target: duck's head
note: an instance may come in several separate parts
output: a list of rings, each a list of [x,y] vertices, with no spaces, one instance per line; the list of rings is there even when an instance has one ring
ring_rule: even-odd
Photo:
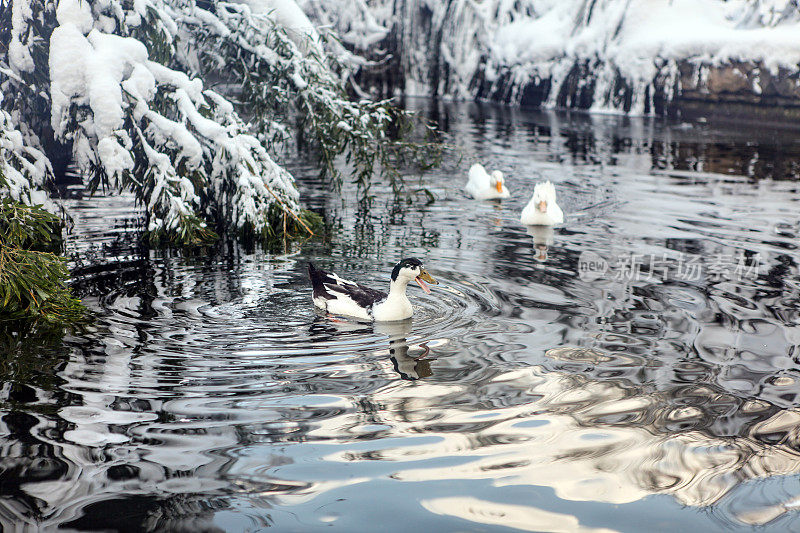
[[[439,283],[425,271],[422,261],[416,258],[406,258],[397,263],[392,271],[391,280],[394,282],[400,282],[406,284],[414,279],[426,293],[431,293],[426,283],[435,284]]]
[[[547,214],[548,206],[552,204],[555,205],[556,201],[556,195],[554,187],[550,181],[545,181],[547,182],[537,184],[534,189],[532,201],[537,211]]]
[[[491,173],[490,180],[491,187],[495,187],[498,193],[503,193],[504,177],[503,172],[496,170]]]

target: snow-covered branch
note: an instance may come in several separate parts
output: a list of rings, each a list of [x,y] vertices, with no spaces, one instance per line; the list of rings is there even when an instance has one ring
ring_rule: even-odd
[[[298,216],[298,194],[292,177],[272,160],[258,140],[250,134],[228,100],[213,91],[205,90],[202,80],[149,59],[148,48],[136,37],[104,33],[97,26],[123,27],[135,34],[140,30],[149,32],[169,57],[176,53],[172,46],[179,26],[170,24],[167,5],[137,3],[138,12],[115,11],[117,26],[110,24],[107,16],[92,13],[87,1],[61,0],[57,12],[58,25],[50,38],[50,71],[53,130],[57,139],[70,143],[77,166],[111,188],[132,188],[147,208],[149,233],[166,237],[202,233],[203,220],[223,221],[236,230],[261,233],[270,222],[270,211],[274,206]]]
[[[298,121],[323,139],[324,153],[330,160],[346,147],[319,136],[338,129],[346,135],[381,136],[388,126],[383,107],[348,100],[343,80],[323,46],[323,40],[293,0],[272,0],[213,4],[211,11],[200,8],[191,0],[90,1],[86,0],[13,0],[2,11],[1,39],[8,53],[0,61],[0,89],[13,97],[2,102],[3,194],[25,202],[45,202],[44,183],[53,172],[42,145],[68,147],[70,160],[90,179],[91,186],[133,190],[146,209],[148,234],[155,240],[192,241],[211,236],[209,226],[257,235],[269,234],[278,221],[288,216],[300,223],[300,204],[293,178],[267,151],[293,136],[287,125]],[[228,98],[208,88],[201,78],[209,75],[239,86],[239,93],[251,99],[255,130],[241,119]]]
[[[0,110],[0,197],[8,197],[16,201],[30,206],[41,205],[52,212],[55,207],[49,199],[44,189],[45,184],[53,179],[52,170],[49,160],[40,150],[26,144],[23,134],[17,129],[10,114],[5,111]],[[4,98],[0,93],[0,102]]]
[[[181,64],[207,79],[215,79],[237,89],[253,119],[261,140],[270,146],[287,138],[287,129],[279,124],[293,123],[302,134],[303,141],[317,148],[327,173],[338,174],[332,160],[341,153],[348,152],[355,168],[356,181],[366,185],[377,167],[389,169],[401,143],[397,143],[387,134],[392,128],[410,122],[410,115],[397,109],[388,101],[353,101],[346,89],[354,63],[339,42],[320,35],[294,3],[249,1],[245,2],[217,2],[213,13],[195,7],[190,13],[172,16],[178,22],[180,38],[196,43],[189,49],[197,51],[193,56],[178,53],[176,58]],[[236,57],[236,61],[224,61],[231,57]]]
[[[409,116],[386,102],[353,101],[348,91],[353,54],[318,32],[294,0],[249,0],[203,3],[204,9],[191,0],[14,0],[4,12],[0,38],[7,46],[7,57],[0,59],[0,89],[14,97],[1,105],[21,135],[21,144],[51,157],[53,148],[67,147],[68,157],[89,180],[90,186],[133,190],[146,210],[148,233],[152,241],[197,242],[213,236],[212,228],[260,236],[275,235],[286,217],[303,227],[298,193],[291,175],[272,158],[280,147],[295,137],[318,148],[326,170],[336,175],[333,159],[346,151],[355,164],[357,179],[367,185],[375,169],[388,167],[399,145],[386,134]],[[14,174],[13,191],[30,190],[42,184],[41,178],[24,188]],[[241,119],[229,96],[239,98],[250,122]],[[213,91],[204,79],[220,85],[224,91]],[[19,145],[20,135],[5,135]],[[336,52],[350,63],[342,63]]]

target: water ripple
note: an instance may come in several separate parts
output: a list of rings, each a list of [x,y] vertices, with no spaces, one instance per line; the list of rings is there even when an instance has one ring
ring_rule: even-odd
[[[513,197],[503,203],[473,202],[460,192],[467,164],[455,157],[419,181],[437,198],[433,204],[394,202],[388,182],[376,181],[371,210],[358,203],[351,182],[335,195],[308,161],[292,161],[310,205],[332,222],[327,236],[273,254],[228,244],[202,254],[140,249],[130,228],[139,215],[128,196],[106,197],[94,208],[73,189],[75,288],[98,318],[86,331],[20,347],[0,363],[0,481],[4,488],[0,522],[50,529],[125,529],[113,518],[138,508],[135,528],[146,530],[282,529],[303,531],[322,526],[352,532],[373,521],[390,530],[495,528],[592,530],[633,528],[624,517],[661,517],[653,522],[707,530],[769,526],[791,530],[799,517],[792,489],[799,475],[800,291],[796,237],[799,233],[797,183],[728,175],[719,162],[707,161],[709,172],[686,171],[698,162],[681,159],[675,131],[624,119],[457,107],[444,109],[462,152],[506,172]],[[430,295],[408,288],[416,312],[412,321],[376,325],[325,315],[312,308],[305,266],[308,259],[366,285],[385,289],[393,263],[406,256],[420,256],[440,283]],[[568,220],[556,229],[522,228],[517,219],[535,181],[555,181]],[[666,258],[666,273],[582,279],[578,259],[587,250],[616,261],[633,256]],[[759,262],[755,275],[736,277],[713,264],[714,258],[739,254]],[[677,278],[673,273],[692,257],[704,267],[695,277]],[[666,153],[677,169],[664,168]],[[720,159],[739,157],[733,148]]]

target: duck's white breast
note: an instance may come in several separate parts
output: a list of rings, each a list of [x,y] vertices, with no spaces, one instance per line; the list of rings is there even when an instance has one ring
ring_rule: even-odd
[[[390,296],[387,300],[373,306],[373,312],[374,320],[379,321],[392,321],[403,320],[409,318],[413,315],[413,308],[408,298],[404,294],[400,297],[394,297]]]

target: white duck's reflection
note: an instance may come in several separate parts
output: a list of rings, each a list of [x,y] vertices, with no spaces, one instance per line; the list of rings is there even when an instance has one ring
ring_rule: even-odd
[[[539,225],[535,226],[526,226],[528,234],[533,237],[533,245],[535,253],[535,259],[540,262],[545,262],[548,257],[547,253],[548,249],[554,242],[554,232],[552,226],[546,226]]]
[[[371,342],[372,333],[388,337],[388,349],[374,352],[378,355],[389,355],[395,370],[403,380],[416,380],[432,376],[430,361],[427,357],[431,351],[429,344],[437,346],[447,343],[447,339],[437,339],[417,344],[408,344],[408,338],[411,333],[413,321],[409,319],[404,321],[367,323],[326,316],[321,316],[316,318],[308,330],[318,343],[341,343],[345,338],[357,345],[361,341]]]
[[[395,370],[403,380],[416,380],[428,377],[432,375],[430,360],[425,358],[430,354],[430,349],[426,343],[414,344],[408,344],[407,338],[411,332],[412,320],[404,320],[406,321],[375,323],[374,332],[388,336],[389,347],[388,351]]]

